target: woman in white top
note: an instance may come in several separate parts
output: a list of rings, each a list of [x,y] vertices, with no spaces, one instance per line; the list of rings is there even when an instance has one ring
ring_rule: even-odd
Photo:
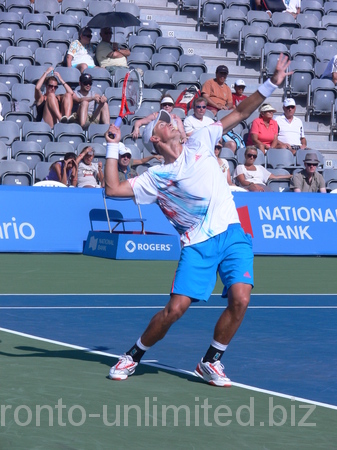
[[[236,167],[234,174],[234,178],[236,179],[240,186],[250,191],[257,192],[271,191],[271,189],[266,185],[269,179],[282,179],[291,178],[292,175],[275,175],[271,173],[261,165],[254,165],[258,153],[256,146],[247,146],[245,153],[245,163]]]
[[[90,41],[92,37],[92,30],[87,27],[83,27],[79,32],[79,38],[71,43],[68,50],[66,58],[66,63],[67,67],[74,67],[78,69],[81,73],[86,69],[95,67],[95,63],[93,57],[95,50],[93,46]]]

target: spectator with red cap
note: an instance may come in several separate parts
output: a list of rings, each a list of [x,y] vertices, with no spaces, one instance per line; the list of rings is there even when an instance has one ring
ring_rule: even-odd
[[[207,80],[202,87],[202,96],[208,101],[207,109],[211,110],[215,115],[216,115],[219,110],[229,110],[233,108],[233,103],[232,94],[230,89],[226,82],[227,77],[229,72],[227,66],[221,65],[216,68],[215,78]]]

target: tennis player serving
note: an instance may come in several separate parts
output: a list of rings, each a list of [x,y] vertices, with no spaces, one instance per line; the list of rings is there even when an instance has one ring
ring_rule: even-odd
[[[273,76],[259,87],[257,91],[241,103],[233,112],[217,122],[194,133],[185,144],[180,144],[180,133],[172,126],[170,114],[161,110],[157,118],[146,126],[143,133],[143,142],[147,149],[164,157],[165,165],[154,166],[140,176],[120,183],[118,176],[118,152],[123,146],[119,129],[112,124],[105,136],[108,143],[105,168],[106,194],[112,197],[134,197],[138,204],[156,203],[181,236],[182,250],[172,286],[170,299],[165,307],[152,318],[145,331],[133,346],[120,358],[118,363],[110,369],[109,377],[114,380],[124,380],[133,374],[144,353],[165,336],[172,324],[184,314],[193,301],[207,301],[213,291],[218,272],[224,285],[223,297],[228,297],[228,304],[215,325],[213,341],[196,368],[196,374],[212,385],[228,387],[232,384],[226,375],[220,359],[240,325],[247,309],[253,284],[253,257],[251,237],[242,230],[231,192],[214,154],[215,146],[226,132],[248,117],[285,79],[290,61],[281,53]],[[113,139],[108,136],[109,132],[115,135]]]

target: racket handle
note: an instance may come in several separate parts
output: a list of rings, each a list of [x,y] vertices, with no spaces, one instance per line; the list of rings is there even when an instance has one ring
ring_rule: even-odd
[[[123,121],[122,117],[119,116],[119,118],[118,116],[114,124],[116,127],[120,128],[120,127],[122,123],[122,119]]]

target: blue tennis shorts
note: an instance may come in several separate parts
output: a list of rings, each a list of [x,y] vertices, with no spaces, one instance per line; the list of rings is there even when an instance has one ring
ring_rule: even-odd
[[[194,300],[200,300],[207,301],[212,293],[216,283],[218,272],[224,285],[224,288],[222,296],[226,298],[228,289],[235,283],[244,283],[254,286],[253,271],[253,262],[252,239],[249,234],[245,234],[240,224],[231,224],[226,231],[203,242],[194,245],[183,247],[170,294],[178,294],[190,297]]]

